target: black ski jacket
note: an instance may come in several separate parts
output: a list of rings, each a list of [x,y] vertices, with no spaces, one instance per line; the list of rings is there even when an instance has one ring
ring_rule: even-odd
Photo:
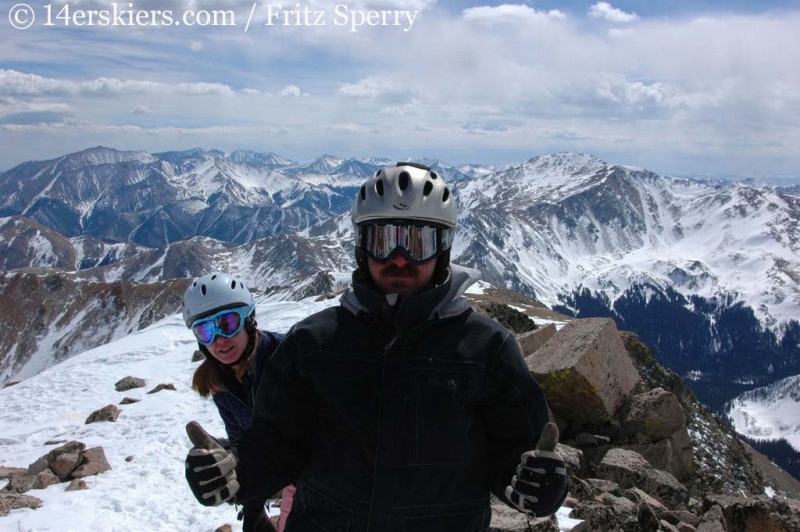
[[[549,414],[542,391],[529,373],[513,335],[497,323],[472,311],[460,294],[479,277],[476,271],[453,266],[448,281],[417,298],[398,298],[370,290],[356,271],[352,290],[342,296],[341,305],[316,313],[295,325],[270,360],[257,394],[252,427],[239,439],[238,501],[270,494],[292,482],[298,487],[285,532],[475,532],[488,530],[490,518],[490,490],[505,501],[504,493],[523,452],[534,449]]]

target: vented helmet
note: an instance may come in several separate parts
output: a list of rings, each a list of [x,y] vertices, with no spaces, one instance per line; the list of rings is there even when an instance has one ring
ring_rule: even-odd
[[[442,178],[428,167],[413,163],[401,162],[397,166],[379,170],[362,185],[353,203],[351,217],[354,224],[359,225],[366,223],[394,220],[412,220],[441,226],[445,228],[456,228],[457,216],[455,200],[450,190]]]
[[[254,300],[250,292],[238,278],[227,273],[215,272],[195,279],[185,292],[183,304],[183,318],[188,328],[197,319],[223,309],[254,305]]]

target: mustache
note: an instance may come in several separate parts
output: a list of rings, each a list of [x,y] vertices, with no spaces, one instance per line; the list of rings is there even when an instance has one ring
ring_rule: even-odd
[[[409,264],[405,266],[401,267],[394,264],[388,264],[383,270],[382,274],[389,276],[397,277],[416,278],[418,274],[417,269],[414,265]]]

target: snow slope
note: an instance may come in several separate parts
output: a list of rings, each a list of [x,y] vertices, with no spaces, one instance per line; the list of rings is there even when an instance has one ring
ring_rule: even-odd
[[[732,403],[728,413],[733,422],[735,430],[743,435],[756,440],[771,440],[783,438],[796,450],[800,453],[800,375],[781,380],[769,386],[746,392],[735,399]]]
[[[190,362],[195,343],[179,317],[175,315],[122,339],[80,354],[17,385],[0,391],[0,466],[26,467],[55,446],[44,446],[47,440],[79,440],[89,447],[102,446],[113,469],[106,474],[85,478],[89,490],[65,492],[66,483],[28,492],[44,501],[39,510],[17,510],[0,519],[0,531],[30,532],[108,531],[121,532],[149,530],[164,532],[193,530],[211,532],[224,523],[233,524],[233,530],[241,530],[232,507],[206,508],[197,503],[185,483],[183,462],[190,445],[184,429],[188,420],[197,420],[213,434],[224,435],[224,428],[212,401],[203,399],[190,389],[191,376],[197,364]],[[312,313],[337,304],[336,300],[317,302],[305,300],[300,302],[272,302],[257,306],[257,316],[262,327],[284,332],[295,322]],[[103,422],[85,425],[85,419],[92,412],[108,404],[118,404],[123,397],[138,398],[140,402],[122,407],[122,413],[115,423]],[[114,383],[128,375],[146,379],[147,387],[116,393]],[[559,514],[562,530],[570,530],[578,522],[565,516],[570,510],[563,507]],[[160,383],[173,383],[177,391],[164,391],[151,395],[146,393]]]

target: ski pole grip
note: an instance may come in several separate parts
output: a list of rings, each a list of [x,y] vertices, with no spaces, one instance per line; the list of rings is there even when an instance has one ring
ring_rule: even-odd
[[[210,450],[223,448],[211,435],[206,432],[198,422],[194,421],[190,421],[186,426],[186,432],[193,445],[198,448]]]

